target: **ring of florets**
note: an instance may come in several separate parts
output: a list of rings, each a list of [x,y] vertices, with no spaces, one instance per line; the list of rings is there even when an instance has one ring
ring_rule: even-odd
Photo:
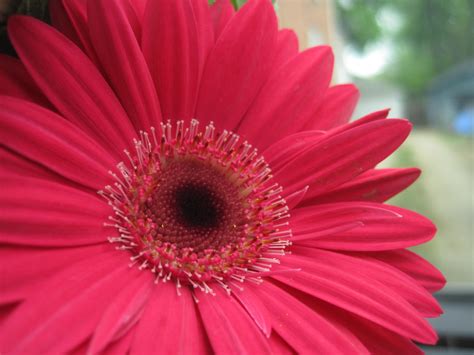
[[[109,172],[116,181],[99,192],[113,208],[114,213],[104,225],[116,228],[118,235],[109,237],[110,243],[117,243],[117,249],[132,252],[130,267],[136,265],[141,269],[150,269],[155,275],[155,282],[175,280],[178,289],[186,283],[207,293],[213,293],[211,283],[217,283],[230,293],[229,283],[236,284],[245,280],[261,283],[261,275],[269,272],[272,264],[280,263],[278,257],[285,254],[285,249],[290,243],[291,232],[288,228],[288,208],[285,201],[281,196],[282,188],[272,181],[271,170],[261,155],[246,142],[242,142],[238,135],[227,131],[217,133],[212,122],[200,132],[198,120],[192,120],[186,129],[183,121],[178,121],[174,129],[170,122],[161,125],[161,136],[151,127],[151,134],[140,132],[140,139],[134,140],[136,155],[125,150],[129,164],[122,162],[117,165],[119,174]]]

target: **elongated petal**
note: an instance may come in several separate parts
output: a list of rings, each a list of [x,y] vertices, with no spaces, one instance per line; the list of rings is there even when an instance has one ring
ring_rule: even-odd
[[[91,41],[88,27],[87,10],[87,0],[49,0],[49,6],[52,25],[77,45],[90,59],[95,64],[100,68],[100,64],[92,44]]]
[[[381,326],[349,312],[313,297],[292,289],[292,293],[296,293],[298,298],[302,300],[321,316],[325,318],[333,324],[337,325],[346,329],[358,338],[371,354],[391,355],[396,354],[422,354],[423,352],[409,339],[391,331]]]
[[[96,190],[103,187],[109,179],[107,171],[116,164],[108,153],[72,124],[52,112],[25,101],[0,95],[0,102],[2,109],[0,113],[0,139],[3,145],[20,155],[38,163],[75,182]]]
[[[257,294],[251,288],[247,288],[243,290],[236,289],[233,293],[234,297],[238,300],[247,311],[257,325],[267,338],[269,338],[271,333],[271,324],[270,315],[265,306]]]
[[[301,154],[275,173],[275,179],[284,187],[287,195],[307,185],[311,186],[305,198],[309,198],[318,195],[354,178],[366,170],[372,168],[396,149],[406,138],[411,128],[410,123],[405,120],[392,119],[388,120],[378,120],[349,129],[325,139],[320,140],[312,147]]]
[[[354,353],[363,354],[367,352],[360,342],[348,332],[338,328],[323,318],[318,314],[283,290],[269,282],[265,282],[254,291],[263,299],[265,304],[272,313],[272,326],[285,341],[299,353],[342,354]]]
[[[347,230],[316,238],[296,237],[295,240],[304,239],[303,244],[319,248],[343,250],[353,250],[368,251],[398,249],[405,248],[423,243],[432,239],[436,231],[436,227],[426,218],[412,211],[389,205],[365,202],[350,202],[334,204],[322,205],[318,207],[308,207],[296,212],[292,223],[295,227],[295,234],[310,234],[315,231],[357,222],[359,225]]]
[[[304,131],[289,135],[277,141],[264,150],[263,155],[266,159],[267,163],[271,166],[273,172],[276,172],[315,144],[320,139],[324,138],[324,131]]]
[[[117,157],[122,157],[122,150],[132,144],[132,140],[136,135],[134,129],[114,94],[97,69],[83,53],[73,43],[49,26],[30,17],[14,16],[9,21],[10,34],[13,44],[25,66],[37,84],[52,103],[66,118],[77,125],[111,152],[115,152]]]
[[[333,190],[318,196],[305,200],[303,205],[310,205],[324,203],[351,201],[363,201],[384,202],[409,187],[420,175],[421,171],[416,168],[406,168],[402,169],[372,169],[367,171],[356,178],[340,186]]]
[[[239,127],[238,132],[246,137],[258,147],[262,149],[277,141],[286,135],[295,133],[302,129],[306,122],[301,121],[300,118],[305,116],[307,110],[319,105],[329,84],[332,73],[333,55],[330,47],[322,46],[309,49],[299,54],[285,64],[270,77],[252,104]]]
[[[155,286],[155,289],[149,299],[149,304],[145,309],[138,325],[131,349],[132,354],[158,353],[189,354],[205,354],[210,351],[208,343],[204,335],[204,330],[200,322],[198,313],[195,307],[191,292],[188,288],[182,288],[178,296],[176,283],[172,282],[160,283]]]
[[[299,46],[298,39],[295,32],[290,29],[283,29],[278,32],[277,42],[277,46],[275,56],[273,60],[273,70],[277,70],[284,64],[289,60],[296,56],[299,50]]]
[[[392,250],[390,251],[372,253],[366,253],[366,254],[383,262],[393,266],[399,269],[414,279],[429,291],[434,292],[443,288],[447,281],[440,271],[423,258],[408,250]]]
[[[443,313],[438,303],[429,292],[422,287],[413,279],[394,267],[367,256],[359,255],[349,256],[306,247],[292,247],[293,254],[304,256],[312,259],[321,257],[332,258],[339,264],[341,268],[349,270],[350,268],[357,269],[357,272],[366,277],[367,282],[372,282],[372,280],[376,280],[389,288],[395,293],[402,297],[418,310],[423,317],[436,317]]]
[[[358,267],[345,263],[341,264],[339,258],[328,257],[327,253],[321,252],[318,258],[311,259],[293,255],[285,257],[285,264],[291,267],[299,267],[303,270],[293,274],[289,277],[283,274],[271,276],[286,284],[374,322],[397,333],[423,343],[433,344],[437,339],[436,334],[430,326],[412,306],[400,296],[378,281],[367,282],[366,277],[353,271]]]
[[[210,9],[214,30],[214,38],[217,40],[220,35],[227,24],[235,13],[234,7],[232,6],[231,1],[227,0],[216,0],[214,4],[212,5]]]
[[[285,197],[285,202],[286,200],[287,205],[290,210],[296,207],[303,200],[305,195],[308,190],[309,186],[307,186],[302,189],[298,191],[297,191],[290,195]]]
[[[131,330],[127,331],[127,333],[119,339],[114,342],[101,352],[101,355],[110,355],[125,354],[129,354],[129,350],[131,346],[135,333],[137,326],[135,325]],[[87,349],[86,349],[79,354],[83,355]]]
[[[110,246],[105,244],[79,247],[49,249],[39,248],[12,246],[3,246],[0,250],[0,265],[1,283],[0,304],[21,301],[36,293],[43,283],[48,280],[51,276],[74,263],[105,251],[110,250]]]
[[[128,331],[139,319],[142,310],[149,298],[153,285],[153,277],[151,273],[143,272],[128,285],[113,299],[105,310],[93,334],[88,350],[88,354],[95,354],[99,353],[115,340]]]
[[[105,0],[88,1],[88,13],[89,27],[92,42],[105,71],[109,82],[120,100],[137,130],[149,130],[151,126],[158,126],[161,121],[161,112],[155,88],[147,65],[132,27],[137,26],[138,19],[132,5],[126,0],[112,2]]]
[[[75,246],[100,243],[106,241],[108,230],[103,225],[111,211],[109,206],[96,195],[78,190],[69,186],[32,178],[7,178],[1,179],[2,189],[0,196],[0,241],[4,243],[25,245],[46,246]]]
[[[150,69],[158,95],[164,119],[178,120],[183,119],[189,119],[193,117],[197,96],[199,83],[205,62],[213,42],[213,33],[208,4],[206,0],[184,0],[180,1],[166,0],[164,1],[148,1],[144,19],[142,45],[144,55]],[[160,16],[156,16],[159,12]]]
[[[269,354],[270,350],[269,345],[265,337],[251,318],[240,304],[232,297],[228,295],[218,287],[216,287],[216,297],[204,294],[199,297],[199,310],[213,349],[216,354]]]
[[[51,105],[32,80],[28,73],[20,61],[12,57],[4,55],[0,55],[0,95],[7,95],[27,100],[51,109]]]
[[[0,343],[3,351],[15,353],[65,353],[83,342],[93,331],[111,297],[127,283],[137,276],[138,269],[130,269],[127,265],[128,256],[113,250],[109,253],[103,253],[74,264],[54,276],[36,293],[30,297],[18,307],[8,320],[8,327],[1,328]],[[65,329],[69,330],[67,336],[58,337]]]
[[[326,92],[322,103],[315,112],[311,113],[311,117],[306,120],[305,130],[328,130],[346,123],[349,121],[359,98],[359,92],[356,86],[351,84],[343,84],[331,87]]]
[[[200,88],[196,112],[196,118],[205,124],[213,120],[218,130],[234,130],[267,78],[269,73],[277,37],[277,21],[274,11],[270,2],[265,0],[249,0],[231,19],[218,39],[208,58],[204,71]]]

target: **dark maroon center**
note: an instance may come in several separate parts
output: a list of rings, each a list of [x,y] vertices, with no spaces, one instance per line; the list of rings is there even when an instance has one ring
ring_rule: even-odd
[[[189,228],[217,228],[222,222],[225,207],[223,202],[213,189],[211,189],[204,185],[190,183],[190,184],[178,187],[175,193],[175,203],[177,218],[180,223]]]

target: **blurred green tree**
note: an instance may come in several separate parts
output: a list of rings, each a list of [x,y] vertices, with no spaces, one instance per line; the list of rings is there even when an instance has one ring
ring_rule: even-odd
[[[474,0],[338,0],[337,5],[339,21],[348,41],[356,48],[362,51],[372,44],[382,40],[388,40],[394,48],[392,61],[384,76],[406,91],[408,95],[420,96],[434,77],[455,65],[474,58]],[[389,13],[397,22],[396,26],[387,22],[385,14]]]

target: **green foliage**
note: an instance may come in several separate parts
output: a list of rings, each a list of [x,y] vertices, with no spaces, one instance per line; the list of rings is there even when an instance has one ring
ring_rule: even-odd
[[[452,66],[474,57],[474,1],[468,0],[338,0],[338,11],[340,23],[350,43],[362,51],[369,45],[383,39],[390,42],[395,47],[394,56],[387,77],[411,93],[417,94],[423,92],[432,78],[448,69]],[[399,26],[395,30],[385,23],[381,14],[388,11],[399,19]]]

